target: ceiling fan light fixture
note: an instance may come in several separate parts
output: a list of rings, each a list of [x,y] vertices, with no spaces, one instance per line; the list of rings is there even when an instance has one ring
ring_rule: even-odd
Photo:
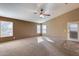
[[[46,17],[42,14],[40,14],[40,18],[44,18]]]

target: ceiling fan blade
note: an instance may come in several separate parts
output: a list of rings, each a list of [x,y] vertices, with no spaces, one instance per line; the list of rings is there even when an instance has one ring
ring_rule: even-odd
[[[49,14],[42,14],[46,16],[52,16]]]
[[[37,3],[36,11],[38,12],[42,9],[43,3]]]
[[[42,13],[42,9],[41,8],[43,4],[44,3],[37,3],[37,6],[34,12],[34,14],[38,14]]]
[[[33,13],[35,14],[47,16],[50,16],[49,12],[42,8],[45,7],[43,5],[45,4],[42,3],[41,3],[37,4],[37,6],[36,12]]]

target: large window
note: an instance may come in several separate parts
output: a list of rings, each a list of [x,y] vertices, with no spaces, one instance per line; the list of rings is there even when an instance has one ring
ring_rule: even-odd
[[[13,36],[13,22],[1,21],[0,22],[0,37],[6,37]]]
[[[37,32],[38,34],[42,32],[42,34],[46,34],[47,30],[47,26],[45,25],[37,25]]]
[[[70,31],[77,31],[78,29],[78,25],[76,24],[69,24],[69,27]]]
[[[71,23],[69,24],[68,25],[68,31],[69,39],[74,39],[72,40],[78,39],[78,24],[76,23]]]
[[[40,34],[41,32],[41,25],[37,25],[37,33]]]
[[[46,32],[47,29],[47,26],[46,25],[42,25],[42,33],[45,34],[46,34],[47,30]]]

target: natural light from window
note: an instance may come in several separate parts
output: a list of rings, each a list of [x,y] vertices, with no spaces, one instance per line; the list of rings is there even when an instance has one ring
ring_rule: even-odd
[[[40,34],[41,32],[41,25],[37,25],[37,33]]]
[[[37,42],[40,43],[46,41],[53,43],[54,43],[56,42],[51,39],[45,36],[41,37],[42,36],[38,37],[37,38]]]
[[[69,27],[70,31],[77,31],[78,29],[78,25],[76,24],[70,24]]]
[[[47,29],[47,26],[46,25],[42,25],[42,33],[45,34],[46,34],[47,30],[46,32]]]
[[[5,21],[0,21],[0,37],[6,37],[13,36],[13,22]]]
[[[44,41],[42,37],[37,37],[37,42],[40,43]]]
[[[54,41],[47,37],[43,37],[45,40],[50,42],[54,43]]]

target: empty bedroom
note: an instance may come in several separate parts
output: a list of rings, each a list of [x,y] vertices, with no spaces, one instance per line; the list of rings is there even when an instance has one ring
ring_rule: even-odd
[[[0,3],[0,56],[79,56],[79,3]]]

